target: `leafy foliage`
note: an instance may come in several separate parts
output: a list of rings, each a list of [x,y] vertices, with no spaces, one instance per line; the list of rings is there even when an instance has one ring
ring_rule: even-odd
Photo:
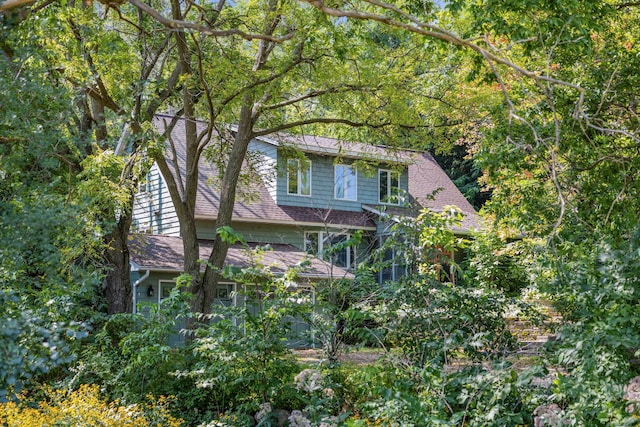
[[[403,260],[406,274],[397,280],[385,283],[381,301],[376,305],[360,308],[368,311],[380,326],[380,339],[400,351],[410,364],[421,368],[428,365],[441,366],[448,364],[453,356],[462,354],[473,359],[499,356],[511,344],[511,338],[502,316],[506,307],[506,299],[500,293],[488,288],[454,285],[458,267],[453,260],[452,253],[463,245],[463,240],[454,235],[450,227],[459,221],[455,209],[451,212],[435,213],[425,210],[415,219],[401,219],[390,227],[391,234],[385,241],[379,253],[383,268],[385,255],[393,249],[396,261]]]
[[[106,391],[111,399],[120,399],[133,402],[143,402],[149,392],[155,395],[177,395],[180,383],[169,375],[181,365],[185,350],[181,348],[170,348],[169,343],[169,336],[178,333],[177,326],[181,319],[189,314],[188,295],[185,291],[189,277],[181,277],[169,296],[159,304],[151,304],[147,307],[142,307],[143,314],[122,313],[110,316],[99,330],[91,338],[91,342],[84,347],[81,360],[73,370],[75,374],[68,380],[70,388],[85,383],[98,384]]]
[[[260,263],[261,253],[269,248],[247,249],[255,261],[253,265],[242,269],[230,268],[225,272],[226,277],[238,284],[238,290],[231,296],[238,304],[228,306],[222,303],[215,304],[210,315],[204,316],[209,322],[198,328],[193,343],[194,365],[188,370],[178,373],[179,377],[188,378],[199,388],[204,390],[212,396],[211,406],[220,412],[231,409],[243,411],[256,410],[259,403],[272,403],[284,408],[294,406],[298,399],[290,384],[295,373],[299,371],[298,365],[287,345],[287,340],[293,338],[291,327],[296,318],[309,314],[309,301],[302,289],[297,289],[294,281],[296,270],[292,269],[283,276],[278,276],[271,272],[269,267]]]
[[[637,321],[638,305],[637,295],[640,290],[639,235],[634,231],[629,242],[619,245],[603,242],[571,260],[567,259],[557,266],[558,276],[550,286],[568,321],[557,331],[557,340],[549,344],[549,362],[562,367],[563,371],[552,385],[553,399],[565,407],[565,416],[579,425],[622,425],[629,421],[622,398],[623,386],[638,373],[637,357],[640,346]]]
[[[167,407],[170,400],[165,398],[151,399],[143,405],[122,405],[117,402],[107,402],[101,396],[97,385],[82,385],[76,390],[45,390],[44,397],[34,408],[26,398],[19,403],[14,402],[0,403],[0,423],[7,426],[25,426],[42,427],[54,425],[74,425],[110,427],[142,427],[152,425],[161,425],[171,427],[178,427],[182,425],[181,420],[175,418],[170,415]]]
[[[85,232],[89,230],[82,218],[75,215],[75,206],[65,204],[55,196],[28,194],[21,192],[21,196],[10,201],[0,200],[0,283],[0,318],[5,326],[0,334],[0,398],[5,398],[8,392],[17,391],[34,380],[64,366],[74,359],[80,339],[86,337],[92,321],[97,318],[96,311],[102,304],[97,294],[99,279],[96,269],[90,264],[83,264],[84,255],[92,254],[94,248],[92,240]]]

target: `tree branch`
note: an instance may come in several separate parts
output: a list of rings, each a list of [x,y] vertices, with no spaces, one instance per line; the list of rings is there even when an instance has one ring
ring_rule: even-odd
[[[378,129],[393,125],[393,123],[389,122],[380,123],[376,124],[363,122],[358,122],[351,120],[340,118],[310,118],[312,119],[301,120],[282,124],[274,127],[253,132],[251,137],[258,137],[280,132],[286,130],[310,124],[341,124],[356,128],[361,128],[365,127],[373,129]],[[405,129],[417,129],[431,127],[426,125],[418,125],[414,126],[395,124],[395,125]]]
[[[4,2],[0,4],[0,11],[4,11],[19,7],[25,5],[30,4],[35,2],[35,0],[5,0]]]
[[[130,4],[142,10],[146,13],[151,16],[167,28],[171,30],[182,31],[187,30],[196,31],[208,36],[219,37],[234,36],[238,36],[248,40],[263,40],[278,43],[283,42],[292,38],[295,33],[292,32],[281,37],[277,37],[269,35],[247,33],[237,29],[221,30],[215,30],[210,27],[183,20],[167,18],[151,7],[143,2],[138,0],[128,0]]]
[[[279,103],[268,105],[263,107],[263,110],[272,110],[292,105],[305,100],[314,98],[329,94],[342,93],[346,92],[371,90],[371,91],[375,90],[373,88],[369,88],[361,87],[351,85],[349,86],[341,87],[337,87],[321,90],[314,90],[312,91],[294,98],[288,99]]]
[[[584,89],[572,83],[542,75],[524,68],[502,57],[498,56],[486,49],[436,25],[426,23],[421,21],[393,5],[377,0],[362,0],[368,3],[394,13],[407,20],[409,23],[400,21],[384,15],[354,10],[342,10],[325,6],[323,0],[301,0],[310,4],[326,14],[331,16],[378,22],[393,27],[405,30],[469,49],[482,55],[493,62],[507,66],[516,72],[537,81],[544,81],[556,85],[560,85],[574,89],[580,93],[579,106],[583,103]]]

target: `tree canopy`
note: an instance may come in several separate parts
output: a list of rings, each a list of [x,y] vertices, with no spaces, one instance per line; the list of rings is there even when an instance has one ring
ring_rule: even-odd
[[[563,341],[549,348],[549,360],[571,374],[560,378],[546,397],[557,400],[579,425],[596,405],[600,424],[625,418],[619,385],[635,372],[637,307],[636,263],[640,183],[638,94],[640,43],[640,6],[634,2],[605,1],[497,0],[431,2],[360,0],[326,3],[321,0],[254,0],[206,2],[173,0],[85,1],[5,0],[0,5],[0,320],[5,327],[0,333],[0,398],[36,377],[53,376],[81,353],[79,339],[104,322],[104,315],[131,311],[128,247],[133,193],[153,162],[158,164],[179,217],[185,257],[183,270],[191,276],[192,311],[208,312],[229,243],[220,232],[202,275],[194,217],[199,164],[202,160],[224,164],[216,183],[222,196],[216,226],[222,231],[231,224],[231,214],[250,140],[283,132],[319,134],[395,147],[428,149],[443,157],[452,153],[451,169],[471,194],[492,194],[481,210],[492,236],[477,239],[465,287],[452,291],[429,276],[403,283],[381,303],[366,307],[391,307],[399,313],[431,308],[430,318],[446,323],[445,302],[459,304],[462,313],[476,293],[492,300],[475,311],[502,312],[504,300],[494,285],[533,284],[573,322],[557,334]],[[450,389],[470,389],[470,378],[437,376],[422,359],[419,374],[407,380],[417,392],[401,404],[441,409],[466,419],[470,409],[446,397],[425,403],[415,396],[432,391],[421,377]],[[186,159],[178,163],[169,131],[182,119],[186,124]],[[415,329],[397,330],[389,317],[377,316],[398,344],[406,346]],[[505,399],[510,399],[524,385],[510,376],[484,378],[485,384],[510,384]],[[122,318],[114,316],[96,339],[114,340]],[[101,353],[95,343],[91,363],[117,363],[119,352]],[[120,331],[127,339],[154,340],[154,334]],[[436,304],[420,306],[436,289],[442,289]],[[459,341],[473,348],[481,341],[462,335]],[[173,116],[160,126],[155,118],[162,111]],[[492,318],[502,334],[507,332],[501,320]],[[137,317],[130,328],[145,324],[152,324]],[[157,362],[171,352],[163,347]],[[490,401],[479,388],[474,395]],[[507,272],[496,272],[504,260]]]

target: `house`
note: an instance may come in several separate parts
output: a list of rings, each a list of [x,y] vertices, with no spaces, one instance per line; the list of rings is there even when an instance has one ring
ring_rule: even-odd
[[[431,156],[424,152],[390,150],[384,147],[314,136],[273,135],[254,139],[249,145],[250,161],[255,178],[241,184],[233,213],[233,229],[242,235],[249,244],[269,244],[272,249],[267,255],[269,264],[282,271],[310,254],[315,256],[307,269],[300,276],[301,286],[307,286],[312,290],[315,283],[336,278],[351,277],[355,266],[366,261],[371,251],[379,245],[390,225],[382,214],[387,211],[397,215],[412,215],[418,207],[440,211],[449,205],[456,205],[465,215],[458,233],[464,233],[479,227],[479,219],[473,208]],[[131,249],[132,281],[134,285],[134,303],[145,301],[160,301],[167,296],[182,268],[182,247],[177,216],[166,186],[155,164],[136,195],[133,218],[136,237]],[[202,259],[208,258],[214,233],[219,200],[215,185],[218,169],[213,162],[202,160],[200,167],[195,216]],[[171,134],[179,161],[184,161],[185,122],[179,120]],[[251,262],[241,247],[231,247],[227,259],[229,265],[243,266]],[[221,283],[216,291],[218,302],[231,305],[235,283]],[[362,237],[356,246],[343,245],[329,254],[329,249],[357,234]],[[403,272],[392,268],[379,273],[379,282],[391,279]],[[171,117],[159,115],[156,125],[162,128]]]

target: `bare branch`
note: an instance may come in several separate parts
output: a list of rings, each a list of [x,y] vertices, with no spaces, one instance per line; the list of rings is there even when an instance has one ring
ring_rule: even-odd
[[[209,27],[191,22],[182,20],[167,18],[151,7],[143,2],[138,0],[127,0],[134,6],[142,10],[170,30],[181,31],[187,30],[196,31],[208,36],[218,37],[237,36],[241,37],[247,40],[263,40],[275,43],[281,43],[290,39],[294,36],[293,32],[280,37],[268,35],[248,33],[236,29],[222,30],[215,30]]]
[[[388,122],[373,124],[375,123],[358,122],[342,118],[310,118],[312,119],[300,120],[282,124],[274,127],[253,132],[251,137],[256,137],[263,136],[310,124],[341,124],[356,128],[365,128],[378,129],[394,125],[393,123]],[[405,129],[417,129],[431,127],[426,125],[415,125],[417,126],[401,125],[395,124],[395,125]]]

